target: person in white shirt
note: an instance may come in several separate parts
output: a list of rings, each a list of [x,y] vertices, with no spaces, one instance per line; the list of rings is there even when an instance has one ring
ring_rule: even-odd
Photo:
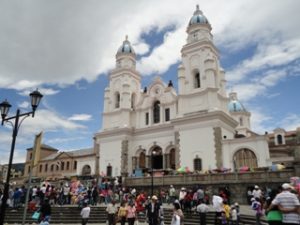
[[[206,225],[206,214],[209,210],[209,208],[203,201],[199,201],[199,203],[196,209],[197,213],[199,213],[200,217],[200,225]]]
[[[256,198],[261,199],[262,195],[262,192],[259,188],[259,186],[255,185],[254,190],[253,189],[252,194],[253,198]]]
[[[231,206],[231,221],[232,225],[237,225],[238,223],[238,211],[237,213],[236,205],[232,205],[234,206]]]
[[[80,214],[82,218],[82,225],[86,225],[88,221],[90,214],[91,209],[90,208],[87,203],[84,203],[83,207]]]

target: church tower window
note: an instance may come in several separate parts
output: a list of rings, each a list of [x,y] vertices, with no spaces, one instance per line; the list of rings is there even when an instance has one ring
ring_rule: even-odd
[[[167,108],[165,110],[165,121],[170,121],[170,110],[171,109]]]
[[[120,94],[121,93],[117,92],[115,94],[115,108],[119,108],[120,106]]]
[[[160,103],[161,102],[157,101],[154,103],[153,110],[153,122],[155,123],[159,123],[160,121]]]
[[[135,107],[136,96],[134,92],[131,96],[131,109],[133,109],[134,111]]]
[[[194,76],[194,87],[196,88],[200,88],[201,86],[200,77],[200,73],[197,71]]]
[[[149,115],[148,111],[145,115],[145,124],[148,125],[149,125]]]

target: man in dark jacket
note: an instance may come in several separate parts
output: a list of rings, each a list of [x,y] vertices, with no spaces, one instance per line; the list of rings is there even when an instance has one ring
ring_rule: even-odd
[[[51,205],[49,204],[49,200],[47,199],[45,199],[43,204],[41,206],[40,211],[41,215],[41,219],[45,218],[46,217],[50,219],[51,215]]]
[[[153,194],[151,201],[146,207],[146,217],[148,220],[149,225],[157,225],[159,224],[160,212],[160,204],[156,201],[158,200],[156,196],[154,195]]]

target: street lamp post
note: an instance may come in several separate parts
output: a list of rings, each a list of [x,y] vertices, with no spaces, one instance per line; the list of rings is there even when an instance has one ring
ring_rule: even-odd
[[[153,191],[154,187],[154,173],[153,175],[154,170],[153,165],[153,155],[157,154],[156,153],[155,151],[151,151],[151,196],[153,196],[154,189]]]
[[[15,146],[17,134],[20,126],[24,119],[31,115],[34,117],[37,108],[43,95],[37,90],[29,94],[30,95],[32,108],[32,111],[30,112],[25,113],[21,113],[19,109],[17,109],[16,115],[11,117],[6,118],[7,115],[11,106],[7,100],[6,100],[1,103],[0,104],[0,108],[2,120],[2,125],[4,125],[4,122],[10,122],[13,126],[12,140],[10,154],[7,172],[6,181],[4,188],[4,189],[1,208],[0,215],[0,225],[4,225],[5,211],[7,206],[7,202],[9,189],[10,175],[12,164]],[[20,120],[21,117],[24,117],[21,121]],[[14,120],[14,123],[10,121],[10,120]]]

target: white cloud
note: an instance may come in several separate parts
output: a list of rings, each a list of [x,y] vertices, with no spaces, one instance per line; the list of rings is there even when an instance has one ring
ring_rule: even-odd
[[[293,114],[288,114],[283,120],[278,123],[278,127],[281,127],[288,131],[289,130],[294,130],[298,127],[300,127],[300,115],[298,114],[297,114],[291,113]]]
[[[180,49],[184,44],[184,42],[179,40],[183,40],[186,35],[184,31],[184,27],[180,27],[182,28],[175,31],[166,33],[164,36],[164,40],[163,44],[153,49],[152,53],[148,56],[146,57],[142,57],[139,63],[138,64],[138,70],[143,74],[150,74],[157,73],[161,74],[167,71],[170,65],[177,63],[180,59]]]
[[[68,117],[68,120],[75,121],[87,121],[91,120],[92,116],[88,114],[76,114],[72,115],[69,119]]]
[[[25,101],[21,103],[18,105],[18,107],[26,109],[30,107],[30,103],[27,101]]]
[[[151,31],[159,32],[168,27],[173,26],[174,30],[168,33],[160,46],[156,46],[149,56],[143,57],[139,63],[139,67],[143,73],[164,72],[180,59],[180,49],[186,38],[185,29],[198,1],[191,0],[185,5],[180,0],[152,1],[145,0],[125,2],[120,0],[107,2],[89,0],[89,4],[80,0],[50,1],[43,0],[39,1],[30,0],[23,4],[18,1],[3,1],[0,10],[0,38],[0,87],[21,90],[49,84],[68,85],[82,79],[89,81],[94,81],[99,73],[105,73],[115,66],[114,57],[126,34],[128,34],[131,41],[136,48],[136,52],[142,55],[148,53],[149,47],[141,37]],[[234,72],[247,73],[247,68],[252,69],[259,68],[260,64],[284,64],[299,56],[299,31],[298,27],[299,15],[297,10],[300,2],[291,0],[274,2],[270,0],[262,1],[238,1],[222,2],[216,1],[203,2],[200,6],[212,25],[214,34],[217,38],[217,43],[226,46],[228,50],[243,48],[246,44],[253,41],[260,45],[253,59],[246,61],[232,71],[234,78]],[[282,45],[274,44],[274,40],[284,41]]]

